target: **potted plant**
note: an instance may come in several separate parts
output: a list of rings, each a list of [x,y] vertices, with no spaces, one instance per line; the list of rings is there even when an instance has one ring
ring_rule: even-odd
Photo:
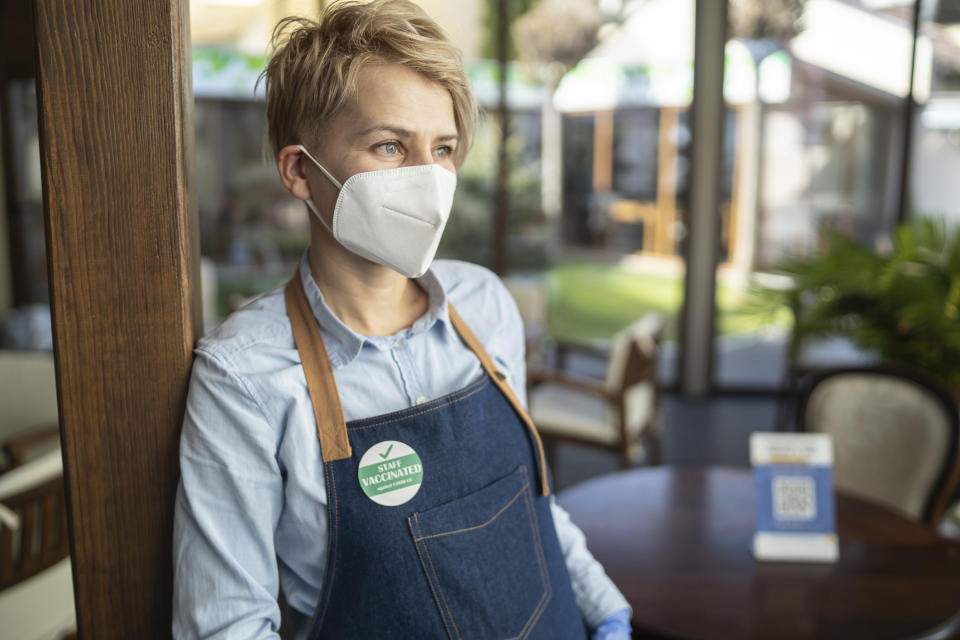
[[[795,317],[794,346],[809,338],[831,335],[845,335],[864,351],[875,353],[884,364],[908,369],[939,378],[960,396],[960,226],[951,229],[941,221],[921,219],[897,228],[887,249],[877,250],[861,246],[840,233],[828,232],[825,252],[816,257],[790,260],[780,265],[777,271],[792,278],[795,286],[788,291],[766,292],[793,309]]]

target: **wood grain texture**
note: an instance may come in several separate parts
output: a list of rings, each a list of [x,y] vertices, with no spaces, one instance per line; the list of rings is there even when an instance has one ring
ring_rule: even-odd
[[[80,638],[160,638],[169,636],[172,586],[171,533],[177,477],[177,448],[193,345],[201,329],[199,294],[199,249],[192,161],[192,108],[187,0],[161,0],[131,3],[120,0],[35,0],[37,78],[48,253],[61,424]]]
[[[560,494],[558,500],[585,533],[588,546],[633,607],[636,638],[648,630],[657,637],[720,639],[729,638],[831,639],[866,638],[877,640],[913,637],[936,627],[960,612],[960,544],[940,538],[932,530],[888,510],[845,494],[838,494],[836,502],[840,558],[836,564],[757,563],[750,549],[754,526],[754,475],[746,470],[659,467],[617,473],[583,483]]]

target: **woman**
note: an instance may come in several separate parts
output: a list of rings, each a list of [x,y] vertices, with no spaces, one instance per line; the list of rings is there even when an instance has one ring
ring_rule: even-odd
[[[290,607],[283,634],[298,637],[381,638],[628,638],[629,606],[584,545],[582,534],[553,502],[541,443],[523,408],[523,330],[516,307],[497,278],[484,268],[451,261],[431,263],[452,203],[457,171],[468,147],[476,112],[458,53],[431,19],[407,0],[378,0],[368,4],[341,2],[328,7],[318,24],[304,20],[284,21],[266,75],[268,130],[283,185],[311,211],[311,245],[289,285],[255,300],[203,339],[197,348],[181,442],[182,477],[176,505],[174,636],[181,637],[277,638],[280,622],[279,589]]]

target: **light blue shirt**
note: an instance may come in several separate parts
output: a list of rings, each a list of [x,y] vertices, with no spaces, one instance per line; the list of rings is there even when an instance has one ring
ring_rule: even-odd
[[[196,350],[181,439],[181,477],[175,508],[174,553],[175,578],[173,632],[176,638],[279,638],[280,612],[277,602],[279,588],[292,608],[308,617],[319,602],[327,554],[327,497],[313,409],[286,312],[282,288],[258,297],[202,339]],[[362,336],[349,329],[330,311],[312,277],[306,255],[301,262],[301,275],[307,298],[321,329],[347,422],[399,410],[457,391],[483,375],[479,361],[462,342],[449,320],[447,302],[452,302],[525,404],[524,332],[516,305],[498,278],[482,267],[456,261],[439,261],[417,282],[429,296],[428,311],[410,327],[390,336]],[[551,509],[579,608],[592,629],[629,605],[586,547],[583,534],[555,502]]]

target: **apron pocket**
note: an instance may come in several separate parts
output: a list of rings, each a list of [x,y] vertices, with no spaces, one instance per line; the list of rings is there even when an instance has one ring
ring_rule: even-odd
[[[522,466],[510,474],[479,490],[450,502],[410,516],[408,522],[420,561],[449,636],[453,640],[527,638],[551,598],[550,582],[541,542],[529,477],[526,467]]]

